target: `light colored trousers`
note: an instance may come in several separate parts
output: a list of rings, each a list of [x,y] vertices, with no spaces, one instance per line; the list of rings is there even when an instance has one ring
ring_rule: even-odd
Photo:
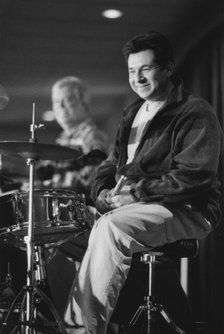
[[[107,326],[118,299],[119,293],[126,280],[130,267],[133,253],[142,251],[181,239],[188,239],[193,238],[200,239],[206,237],[211,230],[211,226],[203,217],[200,213],[192,210],[186,206],[181,206],[173,207],[168,209],[159,204],[139,203],[127,205],[104,214],[95,224],[92,229],[89,240],[88,247],[74,282],[65,314],[65,320],[68,324],[72,324],[76,323],[85,327],[85,333],[98,334],[105,334]]]

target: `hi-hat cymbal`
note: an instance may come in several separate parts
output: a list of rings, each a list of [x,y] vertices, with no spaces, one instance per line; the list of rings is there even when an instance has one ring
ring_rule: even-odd
[[[76,149],[70,148],[63,146],[40,143],[37,143],[21,141],[0,141],[0,154],[8,156],[19,156],[24,159],[43,160],[53,160],[57,161],[62,160],[69,160],[81,158],[82,154],[78,148]]]

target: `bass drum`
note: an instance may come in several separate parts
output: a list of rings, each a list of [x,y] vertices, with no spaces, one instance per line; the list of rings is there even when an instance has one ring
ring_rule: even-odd
[[[85,198],[84,194],[79,194],[73,191],[49,189],[51,190],[34,190],[33,217],[33,222],[34,240],[36,244],[40,244],[51,243],[63,240],[90,229],[91,224],[90,215],[85,203]],[[13,199],[9,199],[10,204],[12,210],[9,221],[5,224],[4,230],[7,227],[7,233],[14,236],[17,240],[22,239],[28,234],[29,210],[29,192],[23,192],[21,193],[17,193]]]

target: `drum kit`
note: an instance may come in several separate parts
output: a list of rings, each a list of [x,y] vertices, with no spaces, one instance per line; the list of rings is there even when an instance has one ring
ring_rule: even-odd
[[[20,141],[0,141],[0,155],[11,156],[18,156],[25,160],[29,168],[29,190],[26,192],[8,192],[0,196],[0,218],[1,222],[0,233],[0,243],[9,243],[16,247],[22,248],[26,250],[27,265],[26,274],[26,285],[19,293],[11,304],[2,326],[1,333],[4,334],[10,333],[33,334],[41,333],[39,329],[39,322],[43,321],[53,330],[57,333],[66,333],[65,327],[52,302],[38,286],[38,281],[45,278],[42,260],[42,248],[46,245],[53,243],[60,244],[71,237],[76,237],[88,230],[89,230],[89,218],[84,195],[71,191],[50,189],[48,190],[34,190],[35,168],[35,162],[38,160],[52,160],[56,161],[65,160],[76,159],[80,158],[81,154],[79,150],[69,148],[61,146],[37,143],[35,136],[35,132],[39,126],[35,124],[35,111],[33,111],[32,123],[30,127],[31,137],[28,142]],[[42,300],[46,305],[55,321],[49,321],[37,308]],[[19,319],[12,329],[11,321],[12,315],[16,306],[20,301]]]

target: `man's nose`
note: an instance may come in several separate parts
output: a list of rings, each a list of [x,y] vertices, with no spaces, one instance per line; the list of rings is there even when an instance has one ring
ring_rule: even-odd
[[[137,72],[136,75],[136,81],[139,82],[144,82],[146,80],[142,72]]]
[[[59,112],[64,109],[65,105],[63,101],[58,101],[53,104],[53,109],[58,111]]]
[[[63,109],[65,106],[65,104],[63,98],[60,103],[60,105]]]
[[[62,99],[63,100],[57,101],[56,106],[63,109],[65,106],[64,100]]]

